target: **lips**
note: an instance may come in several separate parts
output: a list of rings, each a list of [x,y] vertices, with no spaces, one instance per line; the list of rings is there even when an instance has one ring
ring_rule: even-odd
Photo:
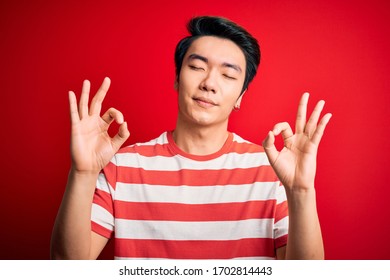
[[[206,108],[216,106],[218,105],[213,101],[210,99],[203,97],[194,97],[193,100],[199,105],[203,107],[208,107]]]

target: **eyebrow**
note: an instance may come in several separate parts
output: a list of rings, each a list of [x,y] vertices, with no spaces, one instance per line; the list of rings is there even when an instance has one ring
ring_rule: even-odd
[[[190,56],[189,54],[188,60],[200,60],[206,63],[208,63],[208,59],[206,57],[196,54],[191,54]],[[222,66],[225,67],[231,68],[237,71],[238,72],[242,72],[242,71],[241,67],[235,64],[233,64],[225,62],[226,63],[222,63]]]
[[[188,60],[197,60],[197,59],[202,61],[206,63],[208,63],[208,59],[207,58],[197,54],[191,54],[190,56],[189,54]]]
[[[231,68],[239,72],[243,72],[242,71],[241,67],[240,67],[237,65],[229,63],[223,63],[223,66],[226,67]]]

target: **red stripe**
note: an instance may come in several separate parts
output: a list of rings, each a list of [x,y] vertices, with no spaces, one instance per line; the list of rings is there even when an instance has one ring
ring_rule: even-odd
[[[137,154],[147,157],[163,156],[167,157],[171,157],[174,155],[169,149],[169,144],[157,144],[155,145],[140,145],[142,146],[137,145],[125,147],[119,150],[117,154],[122,154],[126,153]]]
[[[93,203],[94,203],[102,207],[112,214],[113,214],[113,205],[112,198],[110,194],[99,189],[95,189],[95,194],[93,198]]]
[[[111,238],[113,234],[113,232],[102,226],[93,221],[91,221],[91,230],[94,232],[107,238]]]
[[[104,167],[103,171],[102,171],[107,181],[110,185],[111,187],[115,189],[117,179],[116,174],[117,166],[111,162],[110,162]]]
[[[275,222],[275,223],[284,218],[287,216],[288,216],[288,210],[287,201],[283,201],[282,203],[276,205]]]
[[[275,239],[275,248],[279,248],[287,245],[288,234],[287,236],[287,234],[285,235]]]
[[[227,170],[190,170],[184,169],[177,171],[166,171],[144,170],[140,168],[122,167],[118,167],[118,182],[137,184],[164,185],[175,186],[189,185],[190,186],[208,186],[236,184],[250,184],[256,182],[274,182],[278,180],[271,166],[261,166],[252,168]]]
[[[262,153],[264,152],[264,148],[261,146],[251,143],[244,142],[240,143],[234,141],[232,147],[232,151],[230,152],[234,152],[239,154],[250,153]]]
[[[175,155],[174,149],[170,149],[170,143],[165,144],[145,145],[133,145],[125,147],[119,150],[117,154],[131,153],[135,153],[147,157],[162,156],[171,157]],[[260,153],[264,152],[263,147],[252,143],[243,142],[239,142],[233,141],[232,145],[228,153],[234,152],[239,154],[252,153]]]
[[[267,201],[251,201],[239,203],[201,204],[203,205],[195,204],[163,203],[146,203],[115,201],[115,212],[116,218],[131,220],[150,220],[173,221],[233,221],[249,219],[263,219],[267,218],[272,219],[275,211],[275,200],[271,200]]]
[[[267,238],[260,238],[256,239],[244,239],[228,241],[170,241],[134,239],[115,239],[115,257],[152,258],[194,259],[226,259],[242,257],[254,257],[258,256],[275,258],[274,240]]]

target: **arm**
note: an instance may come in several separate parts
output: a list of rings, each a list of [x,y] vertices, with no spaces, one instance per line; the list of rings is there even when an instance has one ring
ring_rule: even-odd
[[[316,197],[314,184],[316,169],[316,158],[319,144],[326,126],[331,117],[331,114],[325,114],[319,122],[318,121],[324,105],[324,101],[318,102],[309,120],[306,123],[306,113],[309,94],[305,93],[302,97],[299,105],[296,122],[296,131],[294,135],[288,123],[279,123],[269,133],[263,143],[266,153],[272,166],[285,188],[287,197],[289,212],[289,234],[286,248],[277,252],[278,258],[283,256],[287,259],[324,259],[324,254],[323,243],[316,205]],[[280,133],[284,141],[284,148],[280,151],[277,150],[274,144],[276,138]]]
[[[71,149],[72,165],[63,199],[54,225],[51,243],[51,258],[58,259],[96,259],[109,240],[91,231],[91,207],[97,179],[99,173],[110,160],[129,136],[126,124],[123,120],[123,115],[115,109],[111,108],[100,118],[101,105],[109,88],[110,80],[106,78],[91,102],[90,108],[88,108],[90,85],[89,81],[84,81],[79,106],[74,93],[69,91],[71,123]],[[108,135],[108,128],[114,120],[120,125],[118,133],[112,138]]]

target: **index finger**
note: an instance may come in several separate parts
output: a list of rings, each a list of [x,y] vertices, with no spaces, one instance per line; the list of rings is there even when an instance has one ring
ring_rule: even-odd
[[[90,111],[90,115],[96,114],[100,114],[102,103],[110,86],[111,81],[110,80],[107,76],[103,81],[99,89],[93,98],[91,102]]]
[[[307,106],[309,97],[309,93],[307,92],[302,95],[302,96],[299,103],[296,120],[296,124],[295,127],[296,133],[302,133],[304,130],[306,123]]]

